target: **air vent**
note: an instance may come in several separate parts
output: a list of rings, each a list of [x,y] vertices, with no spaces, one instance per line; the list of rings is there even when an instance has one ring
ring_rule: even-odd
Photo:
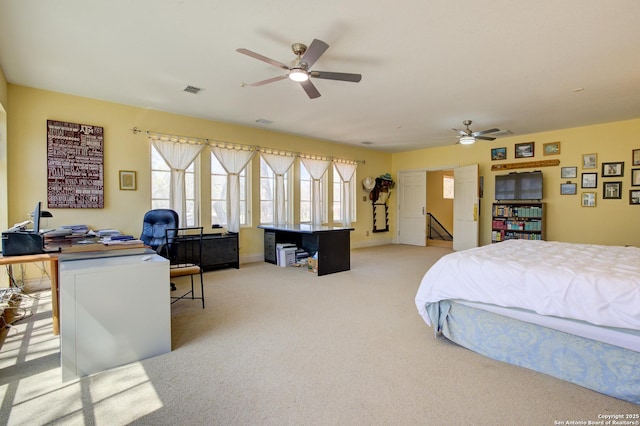
[[[266,119],[258,119],[257,118],[256,123],[265,125],[269,125],[273,123],[273,121]]]
[[[189,85],[185,87],[184,91],[190,93],[194,94],[198,94],[202,89],[194,86]]]
[[[366,145],[371,145],[374,143],[371,141],[362,141],[361,144]]]

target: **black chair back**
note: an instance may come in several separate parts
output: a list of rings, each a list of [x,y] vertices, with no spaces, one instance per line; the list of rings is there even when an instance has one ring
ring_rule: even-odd
[[[166,238],[175,236],[175,231],[171,232],[167,234],[165,230],[178,228],[179,224],[178,214],[174,210],[168,209],[155,209],[149,211],[144,215],[142,232],[140,238],[146,245],[157,251],[159,247],[167,242]]]

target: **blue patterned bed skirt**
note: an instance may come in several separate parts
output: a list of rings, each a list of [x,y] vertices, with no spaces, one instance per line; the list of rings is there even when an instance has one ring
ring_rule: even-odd
[[[541,372],[610,396],[640,405],[640,353],[608,344],[510,318],[450,301],[441,302],[427,305],[427,312],[433,323],[437,325],[436,333],[440,332],[449,339],[469,349],[494,359]]]

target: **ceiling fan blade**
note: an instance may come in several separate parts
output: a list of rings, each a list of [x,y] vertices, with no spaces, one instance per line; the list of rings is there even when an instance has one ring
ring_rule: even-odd
[[[288,66],[282,63],[264,56],[249,50],[242,48],[236,49],[237,53],[238,52],[254,58],[262,61],[274,66],[287,70],[289,70]]]
[[[458,133],[462,136],[468,136],[468,133],[466,131],[453,128],[452,129],[452,130]]]
[[[317,98],[321,96],[318,90],[317,89],[310,80],[305,81],[300,83],[303,88],[309,97],[309,98],[313,99]]]
[[[301,60],[307,64],[309,69],[314,64],[325,51],[329,48],[328,44],[318,39],[314,39],[302,57]]]
[[[360,82],[362,77],[360,74],[355,74],[334,72],[316,71],[311,71],[311,77],[325,79],[337,80],[341,81],[354,82]]]
[[[245,84],[251,86],[255,87],[260,86],[287,78],[289,76],[285,75],[281,75],[283,76],[279,76],[264,80],[253,83],[247,83]]]
[[[496,139],[495,137],[479,136],[475,136],[475,139],[485,140],[490,141],[492,141]]]
[[[477,136],[500,131],[500,129],[496,128],[492,128],[494,129],[491,129],[475,132],[472,133],[472,136]]]

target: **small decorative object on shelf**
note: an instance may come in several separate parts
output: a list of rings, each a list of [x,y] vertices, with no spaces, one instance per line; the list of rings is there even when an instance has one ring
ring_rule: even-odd
[[[494,203],[492,210],[492,234],[491,239],[492,243],[503,241],[509,239],[545,240],[545,203],[517,203]]]

